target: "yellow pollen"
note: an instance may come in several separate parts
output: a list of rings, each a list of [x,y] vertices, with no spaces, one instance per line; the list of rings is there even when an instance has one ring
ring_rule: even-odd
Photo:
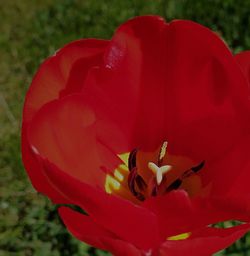
[[[176,241],[180,240],[184,240],[190,237],[191,233],[190,232],[188,233],[184,233],[174,236],[168,237],[167,240]]]
[[[163,177],[163,175],[170,171],[172,168],[172,166],[170,165],[165,165],[160,167],[155,164],[156,163],[150,162],[148,163],[148,167],[156,176],[156,180],[158,185],[160,185],[162,181]]]
[[[159,157],[159,161],[162,161],[164,157],[166,154],[168,143],[166,140],[165,143],[164,141],[161,147]]]
[[[123,174],[116,169],[114,173],[114,177],[119,181],[121,182],[125,179],[124,178]]]
[[[131,152],[126,152],[128,153],[119,154],[118,157],[123,161],[125,165],[127,165],[130,153]]]
[[[105,185],[105,191],[110,194],[111,194],[113,190],[119,190],[121,185],[116,179],[109,175],[106,176]]]

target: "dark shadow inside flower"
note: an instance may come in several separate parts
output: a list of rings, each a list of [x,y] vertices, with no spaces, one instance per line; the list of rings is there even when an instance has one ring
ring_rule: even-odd
[[[189,196],[202,195],[202,187],[201,180],[198,174],[203,168],[204,170],[205,161],[201,161],[198,165],[191,160],[185,157],[176,156],[168,154],[167,149],[168,142],[164,142],[155,152],[143,152],[138,149],[133,150],[129,153],[122,154],[120,157],[123,163],[116,168],[114,172],[107,175],[105,183],[105,189],[107,193],[119,195],[134,202],[142,201],[151,196],[163,195],[173,190],[179,189],[183,189],[188,192]],[[135,197],[134,199],[131,195]]]

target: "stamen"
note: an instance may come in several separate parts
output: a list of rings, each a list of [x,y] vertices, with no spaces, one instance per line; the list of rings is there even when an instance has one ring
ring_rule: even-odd
[[[161,147],[158,159],[158,166],[162,166],[161,165],[166,154],[167,146],[168,146],[168,142],[166,141],[164,141]]]
[[[158,157],[155,162],[148,162],[148,169],[144,170],[138,169],[137,162],[137,155],[138,149],[135,149],[130,152],[125,153],[118,155],[123,162],[123,164],[119,165],[114,171],[111,176],[108,171],[104,170],[107,174],[105,184],[105,189],[107,193],[116,193],[120,195],[125,195],[129,198],[133,195],[137,200],[144,201],[147,197],[153,196],[162,195],[171,191],[176,190],[183,187],[184,190],[186,185],[188,191],[188,184],[189,180],[185,183],[186,179],[193,175],[196,176],[197,173],[204,167],[205,161],[203,161],[199,164],[188,169],[180,174],[176,170],[176,177],[174,168],[175,164],[171,165],[165,164],[162,163],[166,163],[166,158],[168,142],[164,141],[161,146],[158,155]],[[139,168],[144,168],[144,162],[148,157],[147,153],[145,158],[142,158],[143,162],[139,164]],[[172,171],[171,176],[166,175],[171,169]],[[149,170],[152,171],[150,176]],[[155,154],[152,158],[155,159]],[[173,163],[176,162],[172,160]],[[168,179],[171,178],[171,181]]]
[[[192,167],[191,170],[196,173],[201,170],[204,166],[205,165],[205,161],[202,161],[199,165]]]
[[[142,180],[142,177],[137,174],[137,169],[136,167],[132,169],[129,174],[128,179],[128,185],[130,190],[135,197],[141,201],[144,201],[145,200],[145,196],[140,192],[139,193],[136,189],[136,185],[135,187],[136,183],[137,185],[139,184],[137,183],[136,182],[139,176]],[[143,181],[145,184],[144,180]]]
[[[163,177],[163,175],[170,171],[172,168],[173,167],[169,165],[165,165],[160,167],[155,164],[156,163],[150,162],[148,163],[148,167],[156,176],[157,185],[160,185],[162,181]]]
[[[155,185],[152,190],[151,195],[151,196],[155,196],[153,197],[157,196],[158,192],[158,188],[157,185]]]
[[[178,178],[179,179],[177,179],[173,182],[167,187],[166,192],[170,192],[170,191],[178,189],[181,185],[182,184],[182,180]]]
[[[139,150],[135,149],[131,151],[129,155],[128,162],[128,167],[130,171],[132,171],[134,167],[135,169],[136,165],[136,159],[137,151]]]
[[[171,190],[175,190],[179,188],[182,184],[184,179],[185,179],[195,174],[201,170],[204,166],[205,165],[205,161],[202,161],[199,165],[192,167],[183,173],[181,177],[177,179],[173,182],[167,187],[166,192],[170,192]]]
[[[121,172],[120,172],[116,169],[114,173],[114,177],[120,182],[122,182],[124,179],[124,177]]]
[[[178,235],[172,236],[167,238],[167,240],[173,241],[184,240],[190,237],[191,235],[191,233],[189,232],[187,233],[183,233]]]
[[[139,175],[137,175],[136,178],[136,183],[139,189],[141,190],[145,190],[147,187],[147,185],[143,178]]]
[[[110,194],[111,194],[113,190],[119,190],[121,185],[116,179],[109,175],[107,175],[105,185],[105,191]]]
[[[183,179],[189,177],[194,174],[198,172],[204,167],[205,163],[205,161],[202,161],[199,165],[192,167],[188,170],[184,172],[181,178]]]

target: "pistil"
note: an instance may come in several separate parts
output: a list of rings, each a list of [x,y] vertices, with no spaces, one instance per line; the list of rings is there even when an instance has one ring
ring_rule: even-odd
[[[158,186],[160,185],[163,179],[163,176],[172,169],[172,166],[170,165],[158,166],[154,163],[153,162],[149,162],[148,164],[148,168],[153,172],[156,177],[156,181]]]

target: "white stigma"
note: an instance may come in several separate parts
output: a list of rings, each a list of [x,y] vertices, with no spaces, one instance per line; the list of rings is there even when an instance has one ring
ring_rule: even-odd
[[[157,185],[160,185],[162,181],[163,177],[163,175],[170,171],[172,168],[172,166],[170,165],[165,165],[160,167],[155,164],[156,163],[150,162],[148,163],[148,167],[156,176]]]

